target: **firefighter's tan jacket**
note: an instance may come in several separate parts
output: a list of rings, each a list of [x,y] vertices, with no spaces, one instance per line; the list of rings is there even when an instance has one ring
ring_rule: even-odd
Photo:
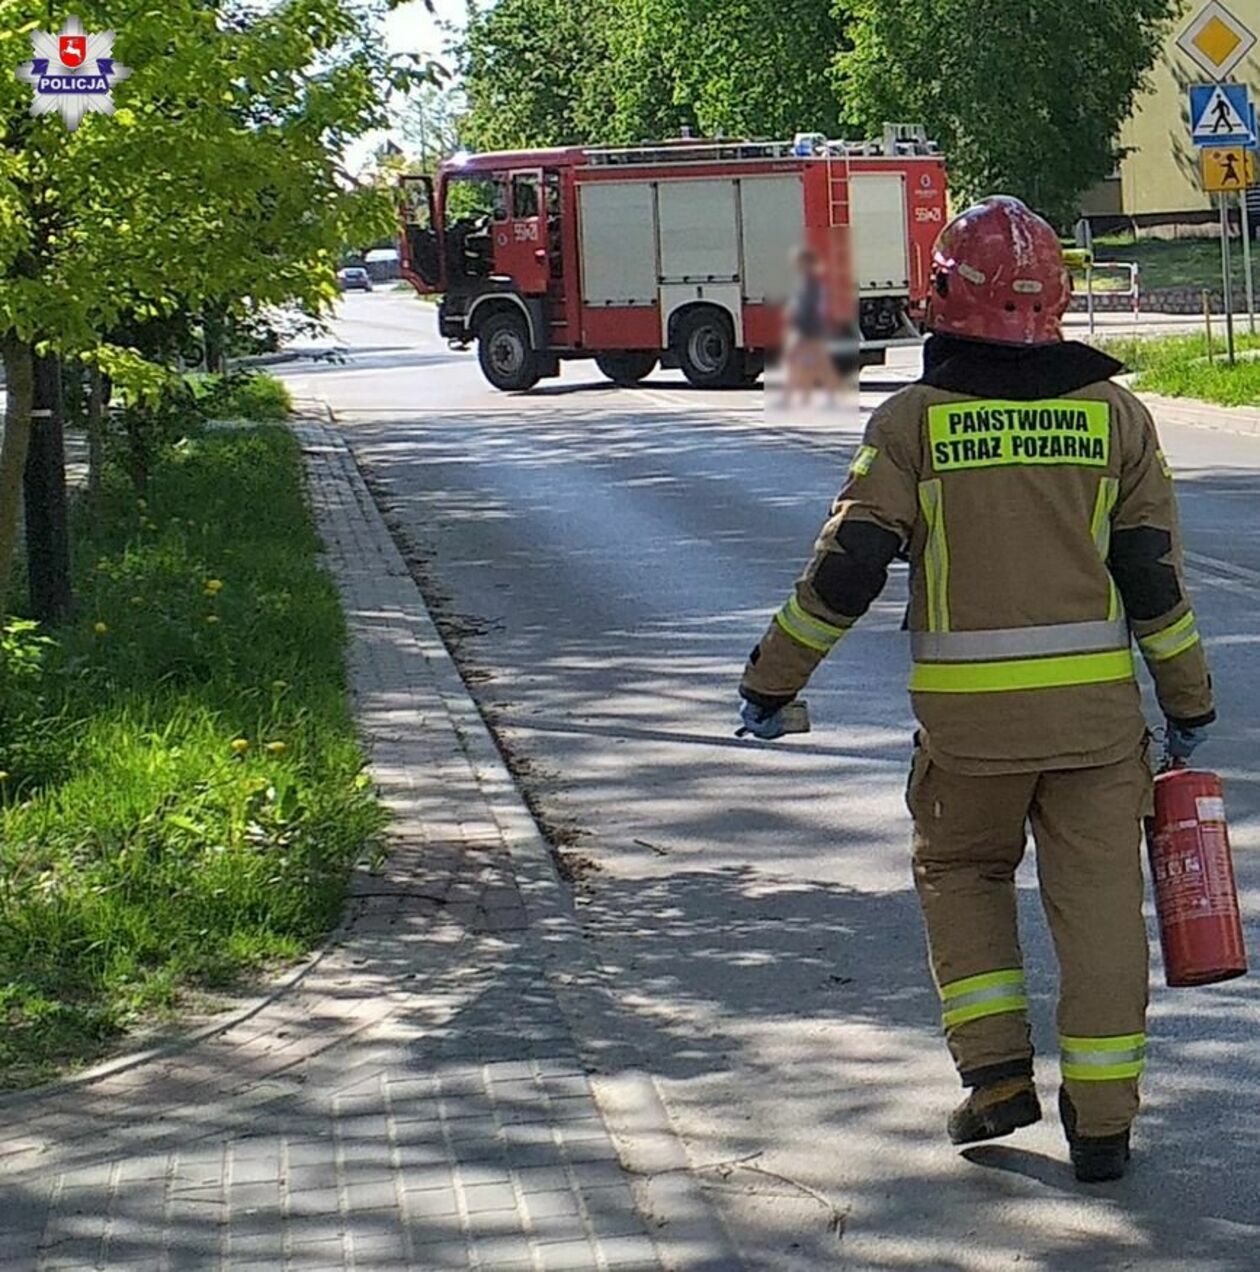
[[[808,568],[748,662],[741,692],[768,707],[794,696],[880,592],[893,554],[904,553],[910,562],[910,691],[927,753],[944,768],[978,774],[1105,765],[1134,752],[1145,733],[1131,645],[1146,659],[1165,715],[1188,725],[1214,719],[1209,672],[1185,585],[1173,484],[1149,412],[1125,388],[1104,379],[1041,400],[995,400],[919,382],[898,393],[875,413]]]

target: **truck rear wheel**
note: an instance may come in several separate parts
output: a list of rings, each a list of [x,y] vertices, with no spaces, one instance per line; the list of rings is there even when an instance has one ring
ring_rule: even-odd
[[[717,309],[706,308],[694,310],[684,315],[678,324],[675,343],[680,365],[686,378],[693,386],[705,388],[727,387],[739,382],[743,368],[742,352],[736,347],[732,325],[726,313]]]
[[[601,373],[616,384],[624,386],[631,386],[639,383],[655,370],[658,360],[656,353],[645,351],[619,351],[595,355],[595,363]]]
[[[499,312],[491,315],[482,325],[478,334],[478,357],[482,372],[491,385],[502,391],[525,391],[535,386],[540,377],[527,323],[522,314],[510,312]]]

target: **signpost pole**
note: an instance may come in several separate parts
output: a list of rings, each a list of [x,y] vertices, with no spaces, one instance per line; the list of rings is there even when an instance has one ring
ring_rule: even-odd
[[[1231,257],[1229,238],[1229,222],[1228,195],[1223,193],[1218,196],[1220,209],[1223,293],[1226,326],[1228,362],[1230,366],[1235,365],[1235,347],[1234,338]]]
[[[1242,246],[1249,333],[1254,336],[1256,332],[1256,325],[1250,218],[1248,203],[1248,190],[1240,192]]]

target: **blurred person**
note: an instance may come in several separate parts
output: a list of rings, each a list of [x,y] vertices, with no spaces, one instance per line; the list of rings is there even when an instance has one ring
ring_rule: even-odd
[[[842,387],[842,381],[833,363],[828,343],[827,298],[822,261],[810,247],[795,249],[792,259],[798,275],[796,291],[785,309],[784,382],[782,406],[790,405],[794,393],[800,392],[803,405],[808,405],[815,389],[826,392],[828,405],[833,404],[836,392]]]

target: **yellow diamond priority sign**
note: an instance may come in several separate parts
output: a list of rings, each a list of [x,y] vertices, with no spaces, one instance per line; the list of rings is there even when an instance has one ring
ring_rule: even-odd
[[[1228,76],[1256,44],[1257,36],[1217,0],[1210,0],[1197,14],[1177,40],[1178,47],[1211,77],[1213,81],[1219,81]]]
[[[1208,147],[1201,150],[1203,189],[1210,193],[1224,193],[1242,191],[1256,184],[1255,152],[1239,147]]]

